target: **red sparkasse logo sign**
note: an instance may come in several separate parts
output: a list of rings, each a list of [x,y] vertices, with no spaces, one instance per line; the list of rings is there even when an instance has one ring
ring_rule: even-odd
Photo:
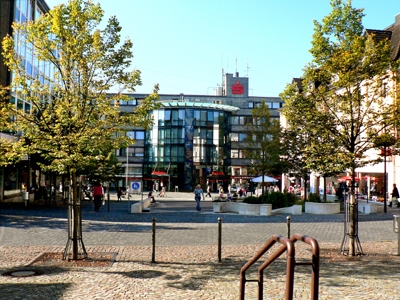
[[[244,89],[243,85],[241,85],[239,81],[238,79],[234,85],[232,85],[232,94],[242,94],[244,93]]]

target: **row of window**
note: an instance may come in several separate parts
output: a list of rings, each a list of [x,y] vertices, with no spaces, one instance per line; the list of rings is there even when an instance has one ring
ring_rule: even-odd
[[[282,108],[283,103],[281,102],[265,102],[266,105],[271,109],[277,109]],[[256,108],[260,106],[262,104],[259,102],[248,102],[248,107],[251,108]]]
[[[154,159],[158,157],[157,161],[166,161],[185,162],[185,148],[182,146],[158,146],[156,147],[148,148],[148,156]],[[213,161],[217,161],[219,149],[218,151],[216,146],[193,146],[193,161],[207,161],[211,162]],[[129,147],[120,149],[115,152],[116,155],[122,157],[144,157],[144,148],[136,147],[138,148],[131,148]],[[244,150],[235,149],[230,151],[231,155],[231,158],[245,158],[245,154]],[[150,161],[153,159],[149,159]]]

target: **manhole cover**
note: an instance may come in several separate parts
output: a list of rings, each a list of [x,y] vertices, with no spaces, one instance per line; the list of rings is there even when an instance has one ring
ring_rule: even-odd
[[[30,270],[16,270],[12,271],[9,271],[2,274],[3,276],[20,277],[38,276],[43,274],[43,272],[42,271]]]

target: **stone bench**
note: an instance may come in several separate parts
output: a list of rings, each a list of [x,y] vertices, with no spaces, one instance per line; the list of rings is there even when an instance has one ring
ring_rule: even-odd
[[[366,200],[359,200],[358,203],[358,211],[363,213],[366,214],[382,212],[384,211],[384,204],[380,202],[370,201],[367,202]]]
[[[217,201],[213,203],[213,213],[225,213],[223,212],[231,213],[235,213],[243,215],[271,215],[272,205],[270,204],[251,204],[239,202],[231,202]]]
[[[324,215],[327,214],[339,214],[340,212],[340,203],[328,203],[306,202],[305,205],[305,213],[312,214]]]
[[[142,213],[144,209],[148,208],[150,206],[151,202],[151,198],[147,198],[140,201],[138,201],[138,202],[131,205],[131,213]]]

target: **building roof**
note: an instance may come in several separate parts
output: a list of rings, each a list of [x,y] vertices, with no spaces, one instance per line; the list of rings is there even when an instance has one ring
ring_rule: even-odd
[[[391,59],[396,61],[399,57],[399,51],[400,31],[400,27],[399,25],[395,26],[393,24],[392,30],[380,30],[366,29],[366,34],[371,35],[373,35],[373,39],[378,42],[387,39],[390,41],[391,49]]]
[[[383,30],[385,31],[389,31],[391,32],[390,43],[392,52],[391,53],[391,59],[396,60],[400,59],[400,14],[395,15],[395,22]]]
[[[161,102],[163,108],[168,108],[168,107],[172,108],[176,108],[180,107],[185,108],[197,108],[210,109],[226,111],[231,112],[239,111],[241,109],[240,108],[232,106],[220,104],[213,103],[197,102],[186,102],[176,101],[173,101],[169,102]]]

